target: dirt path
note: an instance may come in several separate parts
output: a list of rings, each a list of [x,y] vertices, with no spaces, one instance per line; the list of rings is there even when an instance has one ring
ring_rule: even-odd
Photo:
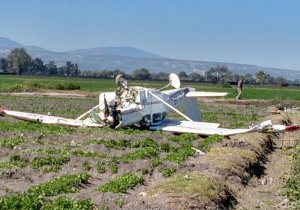
[[[283,188],[285,183],[285,178],[289,172],[292,163],[291,156],[291,150],[275,149],[275,151],[269,154],[268,159],[264,166],[265,168],[264,173],[259,177],[253,177],[245,188],[241,190],[238,196],[238,204],[235,208],[241,210],[248,209],[290,209],[289,201],[286,196],[282,195]]]

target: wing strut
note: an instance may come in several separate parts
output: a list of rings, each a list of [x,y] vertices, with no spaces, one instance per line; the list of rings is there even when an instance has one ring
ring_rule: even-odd
[[[181,112],[177,109],[173,107],[173,106],[169,104],[159,97],[150,91],[149,92],[150,94],[157,99],[167,106],[171,109],[176,112],[183,117],[189,121],[193,122],[194,121],[187,116]]]
[[[99,105],[98,105],[94,107],[83,114],[74,120],[80,120],[84,117],[90,113],[95,109],[98,108]]]

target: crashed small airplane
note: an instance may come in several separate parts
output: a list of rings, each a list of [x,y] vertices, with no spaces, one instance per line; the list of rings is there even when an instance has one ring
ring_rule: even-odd
[[[246,129],[234,129],[220,128],[218,123],[201,122],[200,113],[197,98],[202,97],[222,97],[228,94],[225,92],[200,92],[188,87],[180,88],[180,81],[178,77],[174,72],[169,75],[169,84],[159,90],[137,86],[133,87],[127,86],[127,82],[120,74],[116,78],[116,85],[118,86],[115,92],[105,92],[100,94],[99,99],[99,104],[80,116],[76,119],[72,119],[24,112],[12,111],[4,109],[0,109],[0,114],[14,117],[19,119],[48,124],[57,124],[82,127],[99,127],[108,126],[116,129],[135,125],[152,130],[160,130],[178,133],[193,133],[205,136],[217,134],[225,136],[251,132],[259,132],[267,130],[271,130],[275,132],[280,132],[299,129],[296,125],[287,126],[283,125],[274,125],[271,121],[267,121]],[[182,121],[166,119],[167,113],[174,111],[187,120]],[[177,109],[183,107],[184,113]],[[164,90],[172,85],[173,89]]]

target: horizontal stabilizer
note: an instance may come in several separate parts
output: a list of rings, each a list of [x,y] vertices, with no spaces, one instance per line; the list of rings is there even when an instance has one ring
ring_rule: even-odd
[[[205,92],[195,91],[191,91],[193,92],[188,92],[186,95],[186,97],[222,97],[227,95],[229,93],[223,92]]]

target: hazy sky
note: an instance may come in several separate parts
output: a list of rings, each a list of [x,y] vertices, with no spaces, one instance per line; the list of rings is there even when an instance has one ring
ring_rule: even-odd
[[[167,57],[181,59],[230,62],[300,70],[300,0],[294,0],[0,0],[0,37],[6,37],[25,45],[37,45],[50,50],[59,51],[106,46],[127,46],[134,47]]]

